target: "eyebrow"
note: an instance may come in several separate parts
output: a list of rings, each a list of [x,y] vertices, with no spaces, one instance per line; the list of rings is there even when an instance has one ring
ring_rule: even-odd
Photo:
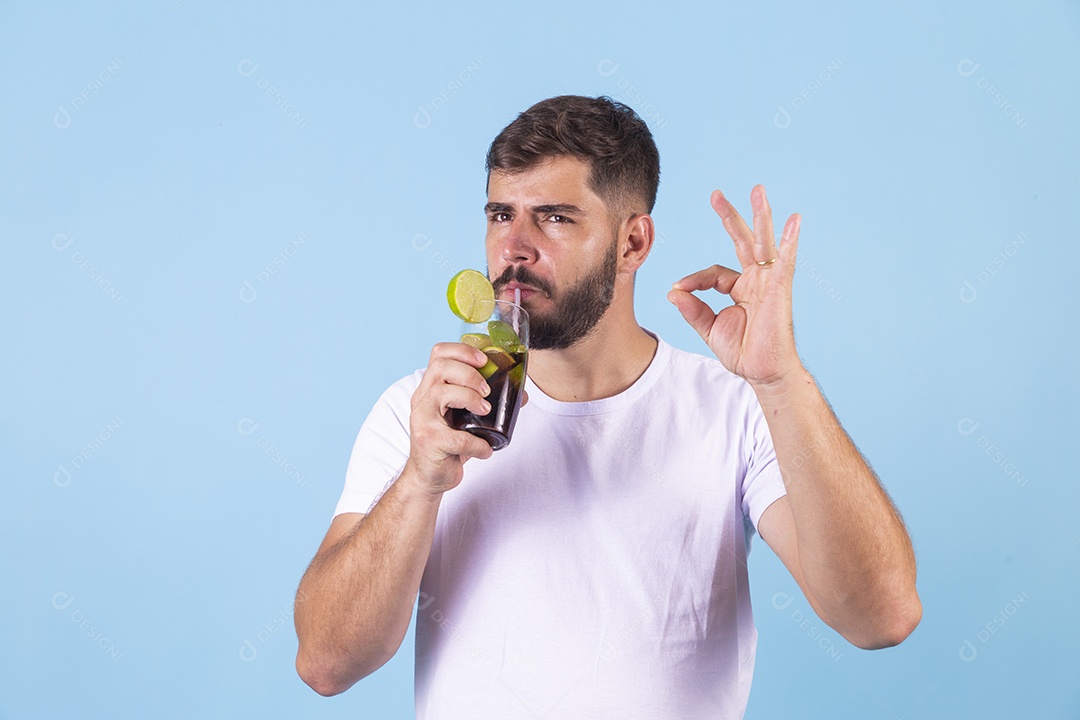
[[[530,210],[535,213],[555,213],[573,215],[586,215],[586,211],[575,205],[567,203],[557,203],[534,206]],[[513,212],[514,208],[510,204],[495,202],[489,202],[484,207],[485,213],[504,212]]]

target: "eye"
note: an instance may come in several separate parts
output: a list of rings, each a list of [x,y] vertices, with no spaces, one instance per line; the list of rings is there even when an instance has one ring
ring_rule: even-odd
[[[501,222],[503,217],[509,217],[509,214],[504,212],[494,212],[489,215],[489,220],[493,222]]]
[[[568,218],[564,216],[558,215],[550,215],[549,218],[550,218],[558,223],[572,223],[573,221]]]

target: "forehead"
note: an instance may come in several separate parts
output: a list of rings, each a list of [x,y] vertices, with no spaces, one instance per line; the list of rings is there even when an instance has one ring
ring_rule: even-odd
[[[495,169],[490,172],[488,182],[488,198],[493,201],[506,202],[516,201],[526,204],[535,204],[541,202],[566,202],[583,206],[600,204],[601,200],[588,187],[589,166],[585,162],[571,156],[563,156],[546,160],[524,171],[511,173]]]

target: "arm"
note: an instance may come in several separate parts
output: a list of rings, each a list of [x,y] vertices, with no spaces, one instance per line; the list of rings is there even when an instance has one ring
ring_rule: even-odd
[[[435,345],[426,373],[410,402],[410,454],[401,474],[367,515],[348,513],[337,516],[298,587],[294,618],[299,644],[295,668],[302,679],[321,695],[339,694],[383,665],[396,653],[405,635],[433,539],[435,524],[442,493],[461,483],[464,462],[471,457],[490,458],[493,449],[482,439],[450,428],[444,416],[449,407],[466,407],[479,414],[485,414],[487,386],[477,369],[488,361],[481,351],[456,342]]]
[[[808,372],[780,386],[755,388],[766,417],[787,495],[768,507],[759,522],[759,532],[792,573],[817,614],[851,643],[866,650],[894,646],[907,637],[921,619],[921,605],[915,587],[915,556],[902,519],[878,481],[838,421]]]
[[[791,302],[801,217],[794,213],[786,223],[779,247],[775,243],[771,213],[762,185],[751,190],[754,230],[749,228],[720,190],[714,191],[710,201],[732,239],[743,272],[716,265],[676,281],[668,297],[730,371],[746,379],[755,391],[769,427],[787,494],[765,510],[759,522],[761,535],[782,559],[819,615],[853,644],[867,649],[899,644],[921,619],[921,607],[915,587],[915,565],[911,543],[900,517],[798,358],[793,333]],[[691,292],[710,289],[729,295],[736,304],[715,313]]]
[[[300,583],[294,615],[299,644],[296,667],[300,677],[320,695],[336,695],[379,668],[396,653],[406,633],[431,544],[441,495],[434,496],[416,488],[416,480],[403,473],[374,507],[369,515],[345,514],[335,517],[327,536]]]

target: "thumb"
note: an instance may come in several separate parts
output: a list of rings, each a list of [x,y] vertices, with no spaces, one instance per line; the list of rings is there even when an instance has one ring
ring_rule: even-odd
[[[694,328],[703,339],[707,339],[716,316],[706,303],[690,292],[684,290],[672,289],[667,296],[668,300],[673,303],[690,326]]]

